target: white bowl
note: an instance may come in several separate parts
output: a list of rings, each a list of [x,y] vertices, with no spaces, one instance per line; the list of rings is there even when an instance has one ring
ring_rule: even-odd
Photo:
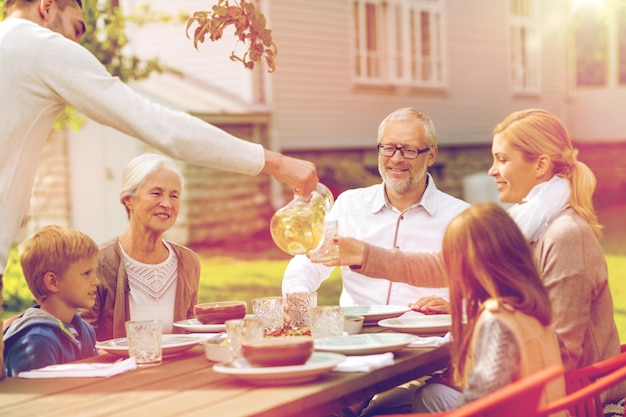
[[[359,334],[363,326],[364,320],[364,316],[358,315],[346,315],[343,317],[344,321],[344,331],[350,335],[353,334]]]
[[[222,344],[217,340],[209,340],[204,342],[205,355],[208,360],[214,362],[231,362],[232,358],[229,345],[226,343]]]

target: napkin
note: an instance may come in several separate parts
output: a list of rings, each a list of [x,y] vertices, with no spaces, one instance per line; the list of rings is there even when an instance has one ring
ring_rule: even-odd
[[[409,344],[408,347],[437,347],[441,346],[450,342],[451,335],[449,331],[446,335],[442,336],[419,337],[417,340]]]
[[[333,368],[333,371],[342,372],[368,372],[380,368],[393,365],[394,363],[394,357],[392,352],[385,352],[387,353],[359,356],[349,356],[342,362]]]
[[[132,357],[112,363],[72,363],[51,365],[46,367],[28,371],[20,372],[18,376],[24,378],[50,378],[73,377],[108,377],[134,369],[137,367],[135,359]]]

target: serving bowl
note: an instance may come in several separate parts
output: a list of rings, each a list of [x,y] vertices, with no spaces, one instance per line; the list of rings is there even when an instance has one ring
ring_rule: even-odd
[[[247,308],[247,303],[244,301],[222,301],[220,302],[215,302],[196,304],[194,307],[194,314],[197,320],[204,324],[221,324],[228,320],[235,319],[241,319],[245,317]]]
[[[244,341],[241,345],[243,357],[253,366],[269,367],[284,366],[303,365],[313,353],[313,339],[309,336],[298,336],[296,337],[287,336],[283,337],[267,337],[260,340],[248,341]]]
[[[355,334],[359,334],[362,329],[364,322],[364,316],[360,315],[344,315],[343,320],[344,326],[344,331],[350,335]]]

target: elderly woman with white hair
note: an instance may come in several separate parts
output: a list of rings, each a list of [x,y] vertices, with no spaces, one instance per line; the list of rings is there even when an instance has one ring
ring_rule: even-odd
[[[200,263],[197,255],[188,248],[163,239],[163,234],[173,226],[178,216],[183,183],[183,176],[176,164],[168,157],[158,154],[142,154],[131,161],[124,170],[120,195],[120,200],[127,212],[129,221],[128,228],[120,235],[101,245],[98,275],[102,283],[98,288],[97,300],[93,308],[80,315],[96,328],[97,341],[126,336],[125,322],[130,320],[160,319],[163,326],[163,333],[180,332],[172,323],[193,317],[193,307],[196,303],[200,273]]]

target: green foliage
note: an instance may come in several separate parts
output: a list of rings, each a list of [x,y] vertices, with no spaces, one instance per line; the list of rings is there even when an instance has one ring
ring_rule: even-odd
[[[194,47],[198,50],[198,44],[204,42],[207,36],[212,41],[216,41],[222,38],[224,30],[229,26],[233,25],[235,32],[235,37],[244,44],[248,43],[249,47],[242,57],[236,55],[234,50],[229,58],[234,61],[240,61],[248,69],[252,70],[257,63],[264,57],[270,73],[275,70],[275,59],[277,52],[276,46],[272,39],[271,30],[266,28],[266,18],[252,3],[245,0],[240,0],[238,5],[234,0],[235,5],[230,5],[230,0],[219,0],[217,4],[213,6],[212,11],[196,11],[188,21],[187,26],[187,34],[189,38],[189,29],[192,25],[197,24],[193,37]]]
[[[5,269],[5,274],[2,279],[3,283],[3,319],[21,312],[36,303],[24,279],[16,247],[12,248],[9,254],[9,258],[7,266]]]
[[[621,255],[606,255],[606,257],[609,269],[609,284],[614,304],[614,317],[620,336],[621,343],[626,343],[626,302],[623,300],[626,300],[626,256]]]
[[[119,7],[113,6],[111,0],[103,2],[83,2],[83,13],[87,30],[80,43],[93,53],[112,75],[119,77],[122,81],[141,80],[147,78],[153,73],[170,72],[180,74],[176,70],[163,64],[157,57],[143,60],[136,56],[127,54],[125,49],[128,44],[128,39],[125,32],[128,23],[133,23],[141,26],[151,23],[159,23],[182,22],[181,16],[171,16],[151,11],[148,5],[140,5],[128,15],[124,14]]]

